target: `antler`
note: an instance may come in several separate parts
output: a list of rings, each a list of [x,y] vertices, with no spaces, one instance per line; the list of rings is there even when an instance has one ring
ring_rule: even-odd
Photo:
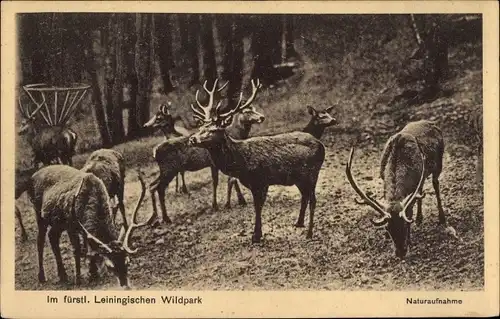
[[[421,146],[416,138],[414,138],[417,146],[420,152],[422,159],[422,171],[420,179],[415,191],[410,195],[404,203],[403,205],[403,209],[400,213],[399,216],[409,223],[410,223],[414,222],[406,216],[406,211],[408,207],[412,204],[414,200],[419,199],[421,199],[425,197],[425,193],[419,194],[418,193],[422,186],[425,179],[425,167],[426,157],[421,147]]]
[[[243,96],[243,92],[240,92],[240,95],[239,100],[235,108],[232,109],[225,113],[218,115],[219,118],[223,120],[229,118],[235,114],[246,108],[250,106],[250,105],[254,100],[256,96],[257,92],[262,86],[259,79],[258,78],[255,82],[252,78],[251,82],[252,86],[252,93],[248,100],[243,104],[242,105]]]
[[[137,202],[132,218],[131,223],[125,234],[123,241],[123,246],[124,250],[128,252],[129,254],[133,254],[137,252],[138,249],[132,250],[129,246],[128,242],[133,230],[136,228],[143,227],[141,226],[147,225],[148,221],[146,218],[146,222],[140,223],[137,222],[137,213],[139,209],[144,198],[146,192],[146,188],[145,183],[142,177],[142,172],[138,171],[138,177],[141,184],[141,188],[142,188],[141,194]]]
[[[215,91],[220,92],[226,87],[229,82],[226,82],[221,88],[217,89],[218,79],[215,79],[214,84],[210,91],[207,87],[207,80],[204,81],[203,87],[209,97],[209,100],[207,106],[203,106],[200,102],[198,97],[199,93],[199,90],[196,91],[195,99],[197,104],[197,108],[191,103],[191,107],[194,113],[195,118],[202,121],[206,123],[211,121],[211,113],[213,109],[213,106]],[[223,101],[219,101],[215,108],[215,111],[219,109]]]
[[[381,218],[376,220],[372,220],[372,222],[375,226],[379,226],[385,223],[389,219],[391,218],[391,215],[385,211],[380,203],[379,203],[373,198],[363,192],[359,187],[355,181],[352,176],[351,169],[354,152],[354,147],[351,149],[348,162],[346,166],[346,174],[349,182],[353,188],[363,200],[361,201],[355,199],[356,203],[363,205],[367,205],[371,207],[377,211],[381,216]]]

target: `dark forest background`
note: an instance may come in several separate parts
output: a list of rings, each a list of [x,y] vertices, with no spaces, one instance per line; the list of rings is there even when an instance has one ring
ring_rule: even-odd
[[[325,88],[358,80],[350,85],[353,95],[358,96],[356,87],[364,87],[366,83],[353,73],[357,67],[350,65],[354,58],[365,74],[370,72],[373,82],[386,82],[383,87],[391,96],[391,103],[403,99],[410,100],[409,105],[422,103],[437,98],[443,81],[450,76],[448,60],[448,47],[481,33],[480,20],[472,21],[472,27],[477,32],[463,32],[464,28],[471,28],[470,16],[462,15],[274,15],[200,14],[44,13],[18,15],[19,74],[18,83],[20,88],[25,84],[44,83],[60,86],[70,86],[75,82],[83,82],[91,85],[90,93],[77,109],[71,122],[87,122],[79,129],[84,131],[78,149],[83,151],[102,146],[107,147],[153,133],[141,128],[162,101],[171,100],[175,102],[174,112],[187,128],[194,126],[189,109],[194,93],[205,80],[211,85],[215,79],[230,80],[228,88],[224,93],[225,106],[231,105],[252,78],[259,78],[267,92],[278,91],[285,85],[291,91],[312,64],[322,67],[326,64],[330,68],[332,83],[323,83]],[[399,55],[397,61],[391,61],[383,49],[394,44],[392,50]],[[397,83],[393,85],[376,73],[389,74]],[[334,77],[347,72],[345,83],[339,83]],[[408,90],[407,83],[422,83],[421,88]],[[98,141],[85,139],[86,134],[96,137],[98,132]],[[21,99],[26,103],[30,103],[24,93],[20,89]],[[393,91],[396,84],[401,91]]]

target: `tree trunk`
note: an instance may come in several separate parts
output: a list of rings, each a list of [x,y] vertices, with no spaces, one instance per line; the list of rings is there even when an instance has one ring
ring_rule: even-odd
[[[138,85],[136,107],[138,124],[142,129],[142,125],[150,118],[149,106],[153,80],[154,50],[153,36],[154,26],[153,18],[152,14],[136,14],[136,24],[137,40],[135,48],[135,65],[138,81]]]
[[[124,46],[123,48],[124,52],[126,81],[128,82],[130,88],[129,93],[130,99],[127,103],[128,107],[128,122],[127,139],[133,139],[140,135],[140,128],[138,123],[137,108],[138,79],[135,67],[135,48],[137,40],[135,25],[136,16],[132,14],[125,15],[124,28]]]
[[[188,15],[186,14],[177,14],[179,26],[181,48],[186,49],[189,45],[189,26]]]
[[[297,58],[298,56],[294,46],[294,16],[292,15],[286,15],[284,16],[285,24],[284,28],[285,38],[285,59],[290,59]]]
[[[190,14],[187,18],[188,22],[188,41],[187,50],[188,58],[190,61],[190,65],[192,72],[192,77],[190,82],[190,86],[199,83],[200,77],[198,48],[199,46],[199,33],[200,29],[199,16]]]
[[[231,80],[231,75],[233,60],[233,22],[233,16],[229,15],[221,14],[216,17],[217,28],[217,32],[221,46],[222,58],[222,68],[221,77],[225,80]]]
[[[82,23],[82,41],[84,45],[85,68],[90,77],[92,93],[92,99],[94,107],[94,114],[100,134],[103,146],[104,147],[111,147],[111,140],[105,120],[105,114],[100,85],[98,78],[95,54],[93,50],[93,35],[91,29],[86,29],[90,24]]]
[[[108,125],[110,129],[113,144],[118,144],[124,141],[123,115],[122,111],[123,101],[124,73],[123,48],[124,19],[123,14],[114,14],[111,27],[112,35],[110,34],[111,49],[110,56],[113,75],[111,89],[111,104],[107,106],[111,111],[107,113],[112,116],[108,116]]]
[[[268,35],[269,30],[272,25],[269,21],[268,17],[256,17],[254,24],[253,30],[255,30],[252,36],[252,43],[251,48],[253,56],[253,67],[251,75],[252,79],[260,79],[263,86],[268,86],[274,83],[277,77],[277,72],[273,65],[273,43],[271,43],[273,37]]]
[[[175,90],[174,86],[171,81],[170,76],[170,70],[175,67],[172,54],[172,30],[170,20],[170,16],[166,14],[157,14],[155,16],[156,36],[158,40],[158,54],[160,70],[164,88],[164,93],[167,94]]]
[[[208,87],[212,87],[217,76],[217,69],[216,64],[214,44],[213,31],[213,17],[208,14],[204,14],[200,16],[201,34],[201,38],[202,56],[204,71],[204,77],[207,82]]]
[[[243,39],[244,37],[244,30],[243,26],[237,17],[233,17],[232,26],[232,50],[233,56],[232,61],[231,72],[229,78],[231,80],[228,87],[228,94],[229,99],[228,103],[230,108],[234,107],[237,101],[238,95],[241,90],[243,73],[244,47]]]

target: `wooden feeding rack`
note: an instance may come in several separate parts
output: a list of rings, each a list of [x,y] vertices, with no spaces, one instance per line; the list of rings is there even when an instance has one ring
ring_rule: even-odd
[[[90,85],[79,83],[72,84],[71,86],[63,87],[54,86],[41,83],[39,84],[31,84],[23,86],[24,91],[25,91],[35,105],[34,110],[30,110],[30,105],[25,106],[24,111],[25,114],[30,114],[33,116],[40,114],[45,123],[50,126],[63,125],[67,122],[73,113],[76,107],[82,100],[90,87]],[[22,107],[21,102],[19,107]]]

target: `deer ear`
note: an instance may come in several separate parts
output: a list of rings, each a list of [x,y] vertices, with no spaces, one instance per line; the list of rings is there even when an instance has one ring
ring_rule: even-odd
[[[307,107],[309,114],[314,116],[314,114],[315,116],[317,112],[316,111],[313,107],[308,105]]]
[[[330,113],[334,108],[334,106],[329,106],[331,107],[326,108],[325,112]]]

